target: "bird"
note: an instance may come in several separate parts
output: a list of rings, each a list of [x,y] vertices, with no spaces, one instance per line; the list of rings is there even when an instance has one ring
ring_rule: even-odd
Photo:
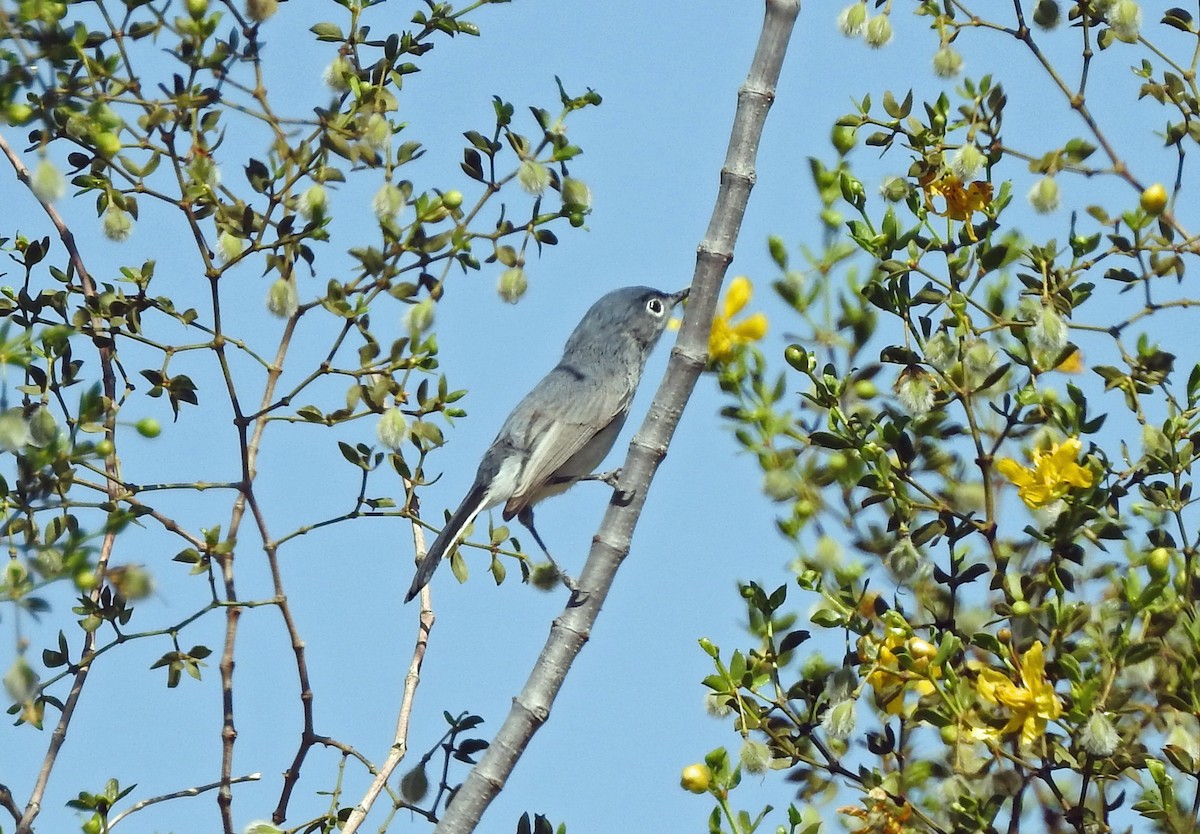
[[[503,520],[515,518],[527,528],[550,562],[554,562],[533,523],[534,504],[566,490],[580,480],[600,478],[592,473],[612,448],[627,416],[647,359],[666,328],[672,308],[686,298],[688,289],[670,293],[643,286],[634,286],[610,291],[592,305],[566,341],[560,361],[515,407],[484,454],[469,491],[421,559],[404,602],[409,602],[427,585],[444,557],[462,542],[467,529],[481,511],[503,504]]]

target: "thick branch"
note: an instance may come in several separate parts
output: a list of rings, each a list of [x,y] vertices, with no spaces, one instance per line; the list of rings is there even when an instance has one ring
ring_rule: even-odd
[[[738,94],[738,103],[714,212],[698,253],[689,302],[680,336],[648,416],[632,442],[618,490],[610,504],[579,581],[580,588],[556,622],[526,684],[485,755],[468,776],[436,828],[434,834],[463,834],[474,830],[491,801],[499,793],[536,730],[544,723],[571,665],[587,638],[628,548],[651,481],[705,363],[707,341],[725,269],[729,265],[755,175],[755,160],[762,132],[799,7],[799,0],[767,0],[764,24],[748,77]]]

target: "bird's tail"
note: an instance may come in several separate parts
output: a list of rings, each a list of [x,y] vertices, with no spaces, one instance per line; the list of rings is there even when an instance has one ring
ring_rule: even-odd
[[[466,529],[486,506],[488,497],[486,487],[477,485],[471,490],[430,546],[418,564],[412,583],[405,597],[405,603],[411,601],[429,582],[445,555],[460,542]]]

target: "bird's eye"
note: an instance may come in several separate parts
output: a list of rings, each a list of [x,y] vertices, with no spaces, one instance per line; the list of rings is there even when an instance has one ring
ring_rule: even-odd
[[[646,302],[646,309],[652,314],[656,316],[661,316],[665,311],[665,307],[661,299],[656,298],[652,298]]]

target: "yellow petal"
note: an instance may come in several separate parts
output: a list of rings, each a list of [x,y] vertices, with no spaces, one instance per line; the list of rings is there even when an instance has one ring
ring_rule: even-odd
[[[752,315],[731,328],[736,339],[744,343],[761,340],[766,335],[768,328],[768,318],[761,312]]]
[[[1032,482],[1032,472],[1013,459],[1009,458],[1000,458],[995,463],[996,470],[1013,483],[1019,486]]]
[[[728,320],[737,314],[750,300],[753,291],[751,281],[746,276],[736,276],[730,283],[724,302],[724,318]]]

